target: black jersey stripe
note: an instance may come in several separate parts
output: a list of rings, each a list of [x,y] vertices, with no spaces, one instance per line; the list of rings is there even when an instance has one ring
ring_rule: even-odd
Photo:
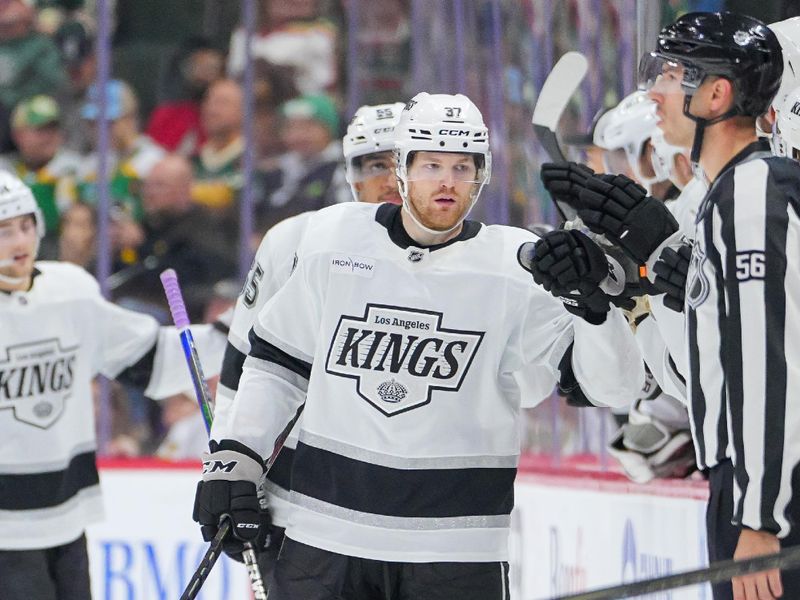
[[[272,465],[267,472],[267,479],[276,485],[286,490],[291,490],[291,474],[295,451],[293,448],[283,446]]]
[[[234,392],[238,390],[239,383],[241,376],[244,362],[247,355],[241,352],[228,341],[225,351],[220,376],[220,383]]]
[[[706,413],[706,403],[699,377],[699,349],[696,342],[697,318],[694,310],[689,310],[687,315],[689,331],[691,336],[689,348],[691,402],[689,407],[692,413],[692,422],[694,426],[694,435],[699,469],[706,469],[708,465],[706,457],[706,442],[704,428]]]
[[[50,508],[60,505],[69,500],[83,489],[99,484],[95,452],[91,451],[75,455],[65,469],[40,473],[24,474],[0,474],[0,510],[9,510],[14,511]]]
[[[738,197],[733,187],[734,177],[728,177],[725,182],[731,184],[724,192],[726,201],[718,204],[721,238],[725,253],[724,277],[719,253],[713,247],[718,293],[718,302],[717,313],[719,322],[718,326],[722,336],[720,347],[720,359],[725,387],[721,392],[721,398],[726,398],[732,421],[732,445],[739,464],[744,462],[744,389],[742,335],[742,316],[737,269],[737,247],[735,233],[736,203],[741,202],[754,201],[754,199]],[[744,495],[748,489],[750,477],[745,468],[737,468],[734,472],[735,483]],[[738,523],[742,522],[744,504],[740,502],[735,509],[734,520]],[[722,425],[726,406],[722,401],[721,412],[717,429]],[[717,444],[717,461],[723,449],[721,438]],[[725,303],[727,293],[727,316]]]
[[[509,515],[513,506],[513,486],[516,468],[414,469],[398,469],[367,463],[299,442],[295,454],[296,459],[291,482],[293,491],[336,506],[365,513],[394,517],[417,518],[450,518],[455,517]]]
[[[775,179],[771,176],[767,181],[766,201],[764,304],[766,308],[766,370],[764,447],[772,458],[764,457],[764,472],[761,485],[761,520],[764,528],[773,532],[780,531],[774,509],[779,495],[783,469],[787,384],[787,368],[785,348],[786,320],[786,277],[787,267],[786,246],[789,221],[789,206],[787,196],[777,191]]]
[[[256,358],[277,364],[299,375],[305,379],[309,379],[312,365],[310,363],[291,355],[263,339],[251,328],[249,335],[249,341],[251,346],[250,355]]]

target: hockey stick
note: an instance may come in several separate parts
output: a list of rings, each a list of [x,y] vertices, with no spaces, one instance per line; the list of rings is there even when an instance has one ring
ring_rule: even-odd
[[[546,79],[538,96],[532,118],[532,122],[536,136],[552,161],[564,162],[566,159],[559,145],[556,133],[557,125],[571,98],[579,87],[585,76],[588,68],[587,60],[584,55],[578,52],[572,51],[563,55],[554,66]],[[569,221],[575,219],[576,211],[566,203],[555,200],[556,207],[564,220]]]
[[[188,316],[179,285],[176,272],[172,269],[167,269],[160,275],[174,323],[178,329],[187,363],[207,432],[210,433],[213,416],[210,400],[210,394],[190,329]],[[193,600],[196,596],[219,556],[222,541],[230,530],[230,523],[227,519],[220,523],[218,531],[181,597],[181,600]],[[255,553],[250,543],[245,543],[242,555],[250,580],[255,600],[267,600],[265,588],[257,563]]]
[[[800,545],[784,549],[779,553],[741,560],[728,560],[715,562],[706,568],[689,571],[592,591],[553,598],[552,600],[609,600],[626,598],[659,592],[701,583],[717,583],[727,581],[732,578],[773,569],[797,568],[800,564]]]

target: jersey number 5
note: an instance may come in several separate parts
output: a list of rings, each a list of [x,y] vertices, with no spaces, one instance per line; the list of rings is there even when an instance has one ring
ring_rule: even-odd
[[[249,275],[242,290],[241,295],[243,295],[243,302],[246,307],[251,308],[255,305],[257,299],[260,283],[264,274],[263,268],[256,262],[251,270]]]

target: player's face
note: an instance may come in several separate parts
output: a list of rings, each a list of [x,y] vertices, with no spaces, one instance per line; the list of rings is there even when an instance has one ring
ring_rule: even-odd
[[[473,155],[469,154],[441,152],[417,152],[414,156],[408,172],[409,201],[421,223],[426,227],[439,231],[445,231],[452,228],[462,220],[471,206],[473,194],[477,192],[478,184],[478,173]]]
[[[33,270],[38,239],[36,224],[33,215],[26,215],[0,221],[0,275],[12,278],[29,278]]]
[[[658,126],[663,132],[666,141],[673,145],[690,149],[693,141],[696,124],[683,113],[683,109],[685,94],[681,84],[684,70],[682,66],[671,63],[665,63],[662,70],[655,83],[648,93],[649,97],[656,103],[659,121]]]
[[[353,183],[358,195],[358,201],[369,203],[382,203],[387,202],[399,205],[402,201],[398,189],[395,171],[395,161],[393,152],[387,151],[368,155],[362,158],[359,170],[360,174],[360,181]]]

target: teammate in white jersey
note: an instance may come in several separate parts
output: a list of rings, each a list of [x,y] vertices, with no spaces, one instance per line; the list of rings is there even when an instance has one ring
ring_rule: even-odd
[[[308,222],[314,212],[306,212],[278,223],[267,232],[260,245],[242,291],[234,309],[220,380],[217,390],[214,434],[216,442],[225,437],[225,426],[232,401],[238,387],[244,361],[250,350],[248,335],[261,308],[287,281],[294,267],[297,249]],[[399,103],[359,107],[350,123],[343,141],[346,178],[353,191],[354,199],[370,204],[386,202],[397,204],[401,202],[395,176],[394,143],[394,129],[404,105]],[[258,552],[259,566],[265,579],[271,571],[283,538],[284,530],[288,521],[290,476],[297,436],[295,427],[287,439],[284,449],[267,475],[264,484],[269,512],[262,516],[269,525]]]
[[[610,405],[631,397],[640,387],[645,373],[628,324],[617,310],[595,304],[591,313],[576,305],[594,324],[569,314],[562,303],[534,284],[515,256],[520,246],[536,237],[524,230],[465,220],[491,173],[488,134],[479,111],[465,96],[420,94],[409,102],[396,129],[397,172],[404,206],[351,203],[326,208],[310,217],[291,277],[260,312],[249,338],[251,348],[222,437],[213,429],[213,451],[207,458],[194,509],[206,537],[214,534],[221,516],[230,516],[236,538],[250,541],[259,535],[257,484],[280,436],[303,410],[292,476],[292,508],[284,542],[270,586],[271,600],[393,597],[508,599],[507,539],[519,451],[520,389],[514,374],[526,369],[547,368],[551,377],[570,371],[594,402]],[[609,269],[603,260],[601,280]]]
[[[96,440],[91,380],[99,373],[143,386],[150,397],[161,398],[190,386],[175,328],[161,328],[151,317],[120,308],[102,298],[97,282],[85,271],[68,263],[34,262],[45,225],[32,193],[18,178],[0,171],[0,432],[0,597],[4,600],[86,600],[90,595],[85,526],[102,518],[103,509],[95,460]],[[207,360],[220,359],[225,338],[218,334],[218,352],[205,355]],[[204,341],[215,341],[210,329],[198,330]]]

